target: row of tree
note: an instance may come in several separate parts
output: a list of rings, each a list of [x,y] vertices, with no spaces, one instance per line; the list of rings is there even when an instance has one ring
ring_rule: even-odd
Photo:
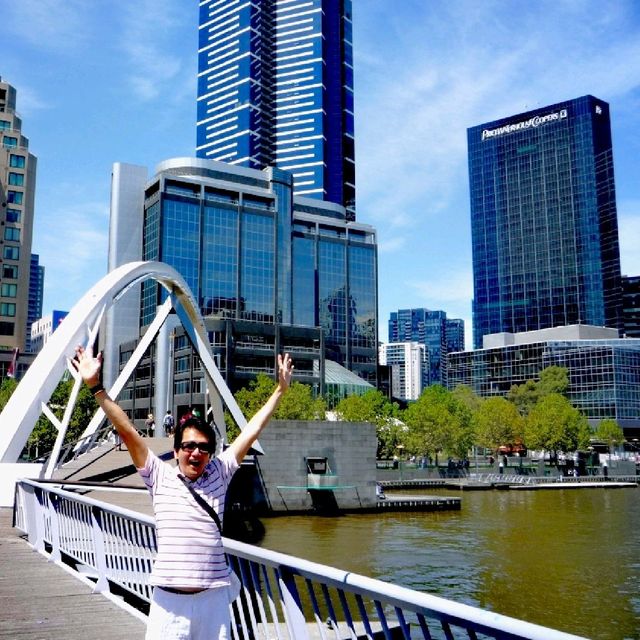
[[[506,397],[479,398],[469,386],[461,385],[450,391],[439,385],[429,386],[417,400],[403,410],[377,390],[344,398],[336,406],[335,412],[339,420],[372,423],[376,426],[379,444],[378,458],[391,458],[401,449],[407,455],[434,457],[440,452],[463,460],[475,446],[497,451],[500,446],[520,444],[527,448],[566,452],[586,448],[593,437],[613,445],[623,442],[623,431],[614,419],[601,420],[596,433],[592,432],[585,417],[567,399],[569,381],[567,368],[552,366],[542,371],[537,380],[513,386]],[[326,402],[321,398],[314,397],[309,386],[294,381],[273,418],[287,420],[320,420],[326,418]],[[235,397],[244,415],[251,417],[272,393],[275,383],[267,375],[260,375],[249,386],[237,392]],[[67,440],[71,441],[79,437],[96,409],[96,403],[87,388],[83,387],[71,419]],[[29,440],[30,449],[37,443],[40,454],[52,449],[57,434],[48,419],[42,415]],[[64,379],[56,389],[48,404],[60,418],[74,381]],[[0,410],[4,407],[16,385],[14,379],[6,378],[0,387]],[[237,428],[228,415],[227,427],[230,440],[237,434]]]
[[[376,425],[379,445],[378,458],[391,457],[401,450],[408,455],[435,457],[438,451],[463,460],[475,446],[497,451],[500,446],[519,444],[529,449],[565,452],[586,449],[592,437],[614,445],[624,441],[623,431],[614,419],[603,419],[594,433],[585,416],[566,398],[569,385],[568,369],[552,365],[539,373],[539,380],[513,386],[506,397],[479,398],[469,386],[461,385],[451,392],[440,385],[429,386],[417,400],[403,410],[377,390],[371,390],[362,395],[352,395],[337,403],[335,411],[340,420],[372,423]],[[309,387],[295,382],[275,415],[275,419],[322,419],[325,414],[325,404],[322,399],[313,399]],[[272,392],[274,383],[267,376],[261,376],[247,388],[239,392],[236,398],[245,415],[252,415]]]

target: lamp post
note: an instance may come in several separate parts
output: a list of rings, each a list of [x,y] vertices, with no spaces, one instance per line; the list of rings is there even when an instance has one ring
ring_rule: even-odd
[[[405,448],[404,445],[400,444],[395,447],[399,450],[398,458],[399,478],[400,483],[402,483],[402,465],[403,461],[402,457],[404,448]]]

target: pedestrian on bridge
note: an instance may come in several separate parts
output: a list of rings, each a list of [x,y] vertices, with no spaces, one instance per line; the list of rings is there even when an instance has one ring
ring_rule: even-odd
[[[102,354],[94,357],[90,348],[77,347],[74,364],[108,419],[116,428],[151,495],[155,515],[158,548],[150,578],[154,590],[147,625],[146,640],[226,640],[231,637],[229,611],[231,576],[222,544],[220,526],[197,501],[196,494],[212,507],[222,522],[226,492],[232,477],[249,450],[270,419],[290,385],[294,368],[289,354],[278,355],[278,384],[271,396],[226,450],[216,457],[216,436],[213,426],[196,417],[191,417],[176,427],[174,435],[174,456],[178,466],[168,465],[152,452],[127,415],[116,402],[109,397],[101,382]]]

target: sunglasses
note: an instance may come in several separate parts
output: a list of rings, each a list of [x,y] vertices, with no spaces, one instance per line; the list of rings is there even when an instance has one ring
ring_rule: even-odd
[[[179,446],[182,451],[193,452],[197,449],[199,449],[201,453],[209,454],[213,453],[214,445],[208,442],[187,441],[185,442],[181,442]]]

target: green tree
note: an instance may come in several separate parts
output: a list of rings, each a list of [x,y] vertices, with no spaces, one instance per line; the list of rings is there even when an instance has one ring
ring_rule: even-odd
[[[66,443],[77,441],[85,430],[98,407],[97,403],[86,385],[81,385],[69,422],[64,441]],[[58,430],[43,413],[38,419],[28,439],[27,444],[28,449],[40,456],[50,452],[53,448],[58,434]],[[72,378],[61,380],[52,394],[48,402],[49,407],[58,419],[62,420],[74,383]]]
[[[382,458],[388,458],[393,456],[398,445],[404,445],[404,426],[398,421],[399,409],[397,403],[390,402],[380,390],[372,389],[361,395],[351,395],[344,398],[337,404],[335,411],[337,416],[340,420],[352,422],[368,422],[375,425],[378,442],[377,457]]]
[[[508,401],[512,402],[519,412],[521,416],[527,416],[531,410],[539,400],[539,388],[534,380],[529,380],[524,383],[519,385],[513,385],[510,389],[506,397]]]
[[[10,377],[4,378],[0,387],[0,411],[2,411],[6,405],[18,384],[15,379]]]
[[[523,419],[514,403],[502,397],[491,397],[484,400],[474,415],[474,420],[477,443],[484,447],[496,450],[502,445],[512,444],[523,439],[524,426]]]
[[[283,397],[278,408],[274,414],[272,419],[281,420],[319,420],[324,418],[326,408],[324,400],[319,397],[314,399],[311,386],[294,381],[287,392]],[[248,386],[241,389],[235,394],[235,399],[243,414],[249,419],[264,405],[278,385],[274,380],[265,374],[258,374],[257,378],[250,382]],[[230,442],[238,435],[239,429],[228,412],[224,412],[227,429],[227,437]]]
[[[545,368],[540,372],[538,381],[529,380],[522,384],[512,386],[507,395],[507,399],[515,405],[522,416],[527,416],[538,401],[550,394],[555,394],[566,395],[569,385],[568,368],[553,365]]]
[[[615,419],[607,418],[600,421],[594,435],[596,439],[606,442],[608,445],[610,450],[616,445],[622,444],[625,440],[623,429],[619,425]]]
[[[450,392],[440,385],[433,385],[424,390],[419,399],[413,403],[404,411],[403,418],[409,428],[406,438],[407,452],[419,455],[435,456],[440,450],[460,457],[465,457],[473,442],[474,437],[472,428],[471,413],[467,407]]]
[[[554,365],[545,368],[540,373],[539,380],[537,384],[539,390],[539,394],[541,398],[553,393],[565,396],[569,386],[569,381],[568,368]]]
[[[452,392],[455,399],[459,401],[467,407],[472,414],[478,410],[482,402],[482,398],[475,393],[469,385],[460,384]]]
[[[541,449],[556,452],[561,451],[566,452],[586,447],[589,441],[590,431],[586,418],[562,395],[555,393],[551,393],[539,401],[531,410],[525,421],[525,438],[528,448]]]

